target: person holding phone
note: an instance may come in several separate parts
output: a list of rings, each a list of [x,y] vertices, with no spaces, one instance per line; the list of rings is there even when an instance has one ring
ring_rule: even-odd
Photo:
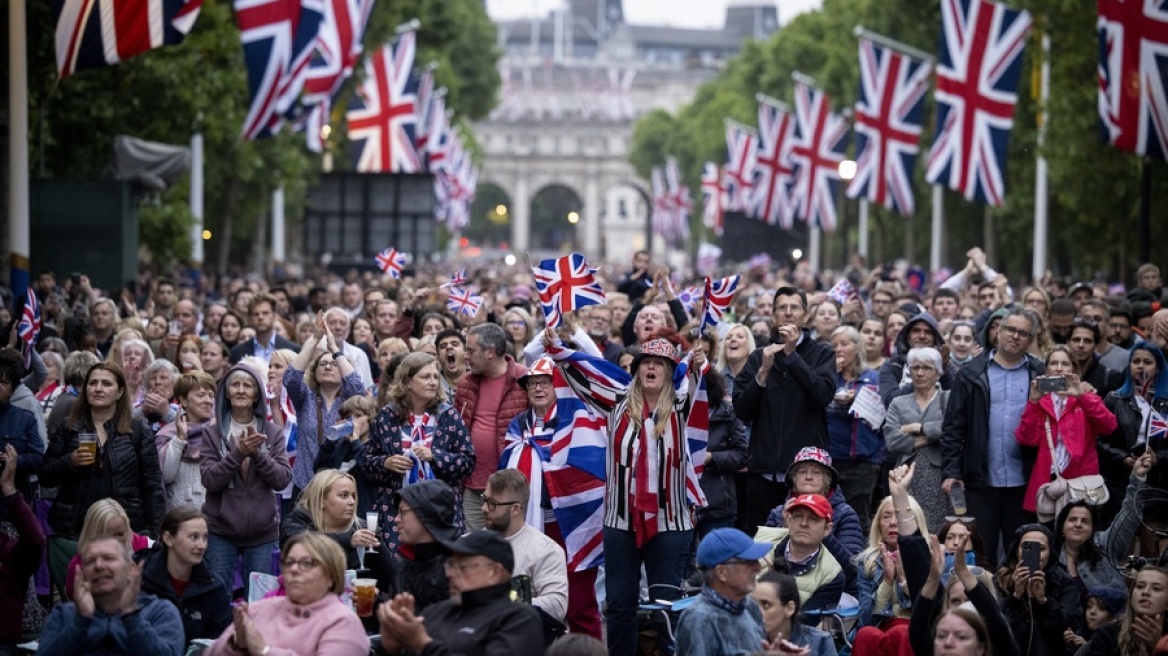
[[[274,422],[268,421],[264,385],[261,375],[246,364],[233,366],[219,384],[216,397],[217,421],[206,428],[200,466],[201,479],[207,493],[204,508],[209,532],[205,562],[212,575],[231,594],[236,560],[243,555],[243,579],[246,583],[252,571],[266,573],[270,570],[270,553],[276,549],[279,535],[279,492],[293,479],[282,432]]]
[[[1168,443],[1162,438],[1149,438],[1149,428],[1153,413],[1168,415],[1168,365],[1162,352],[1155,344],[1140,339],[1131,349],[1126,377],[1121,387],[1104,399],[1106,407],[1116,415],[1117,428],[1099,440],[1098,447],[1102,473],[1109,487],[1110,499],[1101,512],[1101,519],[1104,526],[1108,525],[1118,513],[1126,485],[1139,456],[1149,450],[1155,453],[1158,463],[1163,463],[1168,456]],[[1164,466],[1154,466],[1148,474],[1149,487],[1168,488]]]
[[[1016,532],[1003,565],[996,573],[995,582],[1000,592],[1002,610],[1023,654],[1065,654],[1064,632],[1068,627],[1077,632],[1082,622],[1080,587],[1052,555],[1053,534],[1042,524],[1024,524]]]
[[[1045,363],[1046,374],[1031,380],[1029,399],[1014,435],[1019,444],[1036,449],[1036,461],[1030,472],[1022,508],[1036,513],[1039,488],[1057,475],[1065,479],[1099,474],[1099,460],[1096,448],[1097,437],[1112,433],[1116,428],[1116,419],[1090,384],[1083,382],[1074,371],[1074,362],[1070,348],[1065,345],[1055,345],[1047,352]]]

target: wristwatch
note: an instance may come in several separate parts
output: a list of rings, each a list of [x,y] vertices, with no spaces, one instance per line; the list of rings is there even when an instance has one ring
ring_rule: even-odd
[[[339,350],[339,351],[335,352],[332,354],[335,361],[336,360],[345,356],[344,352]]]

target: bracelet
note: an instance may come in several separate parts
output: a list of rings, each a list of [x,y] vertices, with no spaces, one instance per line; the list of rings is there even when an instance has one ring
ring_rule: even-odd
[[[343,351],[337,351],[332,354],[334,361],[342,357],[346,357]]]

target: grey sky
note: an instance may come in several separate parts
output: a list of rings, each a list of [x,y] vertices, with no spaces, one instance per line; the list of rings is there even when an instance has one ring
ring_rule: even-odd
[[[722,27],[725,8],[728,4],[756,4],[760,2],[775,2],[771,0],[624,0],[623,5],[627,22],[638,24],[666,25],[678,27]],[[564,0],[487,0],[488,13],[494,18],[503,19],[546,15],[548,10],[562,4]],[[813,9],[818,9],[822,4],[822,0],[778,0],[780,22],[785,23],[797,14]]]

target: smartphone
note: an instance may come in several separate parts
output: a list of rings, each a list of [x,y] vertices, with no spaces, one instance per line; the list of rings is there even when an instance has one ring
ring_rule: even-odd
[[[73,286],[79,286],[81,282],[81,273],[77,272],[73,272],[71,275],[71,281]]]
[[[1041,543],[1034,541],[1024,541],[1021,546],[1022,550],[1021,559],[1022,564],[1032,573],[1040,570],[1040,559]]]
[[[1066,376],[1045,376],[1037,379],[1039,391],[1044,393],[1066,391],[1068,387]]]

